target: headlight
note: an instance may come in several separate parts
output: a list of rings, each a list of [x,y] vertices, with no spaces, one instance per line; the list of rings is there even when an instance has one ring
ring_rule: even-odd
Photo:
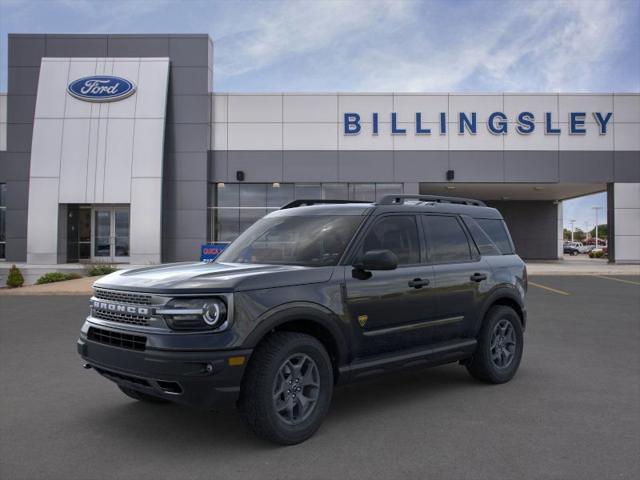
[[[220,298],[205,298],[201,299],[174,299],[168,302],[163,308],[155,312],[163,316],[169,327],[175,330],[214,330],[220,328],[225,322],[227,318],[227,311],[226,304]]]

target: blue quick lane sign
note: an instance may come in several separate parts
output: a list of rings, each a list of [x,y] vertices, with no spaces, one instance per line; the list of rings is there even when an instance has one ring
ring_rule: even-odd
[[[449,133],[447,129],[451,121],[457,135],[463,135],[468,134],[473,135],[477,134],[478,124],[485,123],[489,132],[495,135],[505,135],[509,133],[509,121],[515,124],[515,129],[517,133],[524,135],[532,134],[538,127],[543,129],[545,135],[561,135],[561,128],[554,126],[558,124],[558,119],[554,117],[552,112],[545,112],[542,126],[536,125],[534,113],[524,111],[518,114],[515,119],[510,119],[502,112],[493,112],[487,118],[479,119],[476,112],[462,112],[453,120],[447,118],[447,113],[439,112],[436,128],[427,128],[421,112],[416,112],[412,121],[413,129],[400,128],[397,112],[392,112],[389,119],[382,120],[381,115],[377,112],[373,112],[370,118],[362,119],[360,113],[352,112],[344,113],[343,128],[344,135],[356,135],[362,133],[365,123],[371,135],[378,135],[380,122],[391,122],[391,135],[406,135],[410,133],[417,135],[429,135],[434,134],[445,135]],[[568,133],[572,135],[583,135],[587,133],[586,126],[587,116],[592,115],[598,127],[599,135],[606,135],[608,125],[612,117],[613,112],[570,112],[567,124]]]
[[[230,243],[224,242],[219,242],[217,243],[213,243],[203,244],[201,247],[201,251],[200,260],[204,262],[213,262],[217,257]]]
[[[100,76],[91,76],[78,79],[70,83],[67,89],[69,94],[83,101],[98,102],[107,102],[120,100],[133,94],[136,89],[135,85],[130,81],[121,77],[102,75]]]

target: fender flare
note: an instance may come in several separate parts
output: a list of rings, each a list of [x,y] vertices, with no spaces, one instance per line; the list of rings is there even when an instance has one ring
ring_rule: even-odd
[[[256,319],[257,326],[247,337],[244,343],[243,348],[255,348],[258,344],[269,332],[286,323],[293,321],[305,321],[313,323],[327,331],[331,336],[336,348],[337,366],[347,363],[348,355],[347,335],[341,326],[342,321],[338,315],[322,305],[310,302],[292,302],[277,306],[265,312]]]
[[[486,315],[491,306],[502,299],[506,299],[515,303],[519,308],[521,312],[517,312],[521,318],[523,330],[526,326],[526,308],[520,296],[513,286],[507,286],[503,285],[495,288],[487,297],[483,303],[478,316],[478,323],[476,326],[476,331],[479,331]]]

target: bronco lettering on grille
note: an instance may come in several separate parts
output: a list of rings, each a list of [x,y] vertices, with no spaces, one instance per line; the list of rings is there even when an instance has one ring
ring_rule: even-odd
[[[150,314],[149,308],[145,307],[138,307],[134,306],[117,304],[103,301],[99,300],[92,300],[92,307],[99,310],[104,310],[117,313],[130,314],[137,315],[146,316]]]

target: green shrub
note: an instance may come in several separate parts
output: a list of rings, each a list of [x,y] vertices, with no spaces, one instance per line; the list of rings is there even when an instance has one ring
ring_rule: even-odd
[[[603,258],[605,255],[604,251],[600,250],[596,251],[593,251],[589,252],[589,257],[592,258]]]
[[[77,279],[82,277],[77,273],[50,272],[43,275],[37,280],[36,284],[45,284],[63,281]]]
[[[6,281],[6,285],[12,288],[21,287],[24,282],[24,278],[19,269],[18,269],[14,263],[9,271],[9,273]]]
[[[113,266],[106,264],[96,264],[89,269],[87,273],[88,276],[100,276],[115,272],[118,269]]]

